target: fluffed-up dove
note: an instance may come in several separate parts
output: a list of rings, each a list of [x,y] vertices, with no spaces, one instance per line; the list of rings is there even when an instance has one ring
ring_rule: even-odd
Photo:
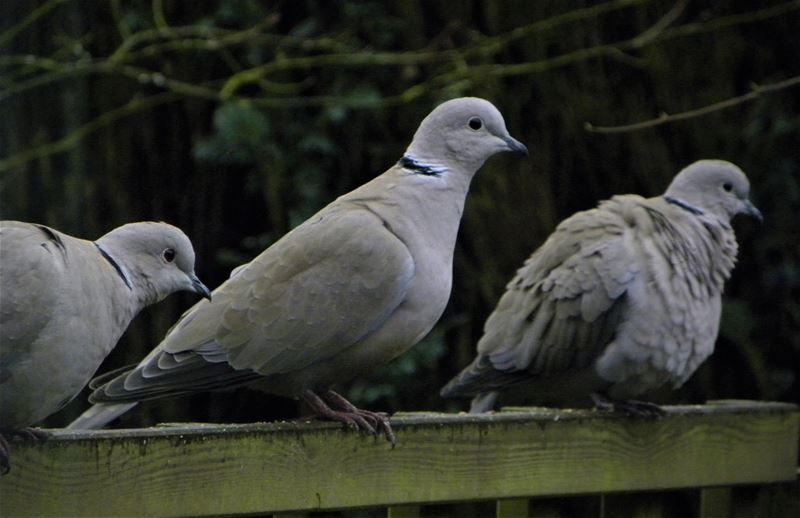
[[[492,409],[500,392],[511,391],[556,402],[567,394],[593,399],[598,408],[635,414],[660,415],[658,405],[630,399],[667,383],[679,388],[712,352],[719,328],[722,291],[736,260],[737,244],[730,222],[737,213],[762,218],[749,199],[749,181],[737,166],[721,160],[702,160],[689,165],[677,175],[663,195],[646,199],[636,195],[614,196],[594,209],[577,213],[561,223],[541,247],[532,254],[508,285],[495,310],[486,321],[475,360],[441,390],[442,397],[473,397],[471,412],[476,413]]]
[[[382,430],[389,442],[395,441],[386,414],[359,409],[331,389],[404,353],[428,333],[443,313],[451,291],[454,246],[467,192],[473,176],[489,157],[504,150],[527,154],[527,148],[509,135],[500,112],[485,99],[461,98],[442,103],[423,120],[401,160],[378,177],[332,202],[248,263],[236,269],[230,278],[214,291],[212,302],[201,301],[185,313],[151,354],[133,368],[98,379],[90,399],[97,404],[72,424],[71,428],[99,427],[127,410],[138,401],[233,386],[257,380],[257,388],[278,395],[303,399],[318,416],[372,433]]]
[[[1,221],[0,226],[0,426],[6,435],[37,435],[35,431],[25,429],[57,411],[70,401],[85,385],[140,310],[178,290],[191,290],[209,298],[210,292],[194,273],[195,254],[191,242],[181,230],[165,223],[144,222],[128,224],[115,229],[93,242],[69,236],[46,226],[15,221]],[[0,468],[5,472],[8,467],[8,441],[0,435]]]

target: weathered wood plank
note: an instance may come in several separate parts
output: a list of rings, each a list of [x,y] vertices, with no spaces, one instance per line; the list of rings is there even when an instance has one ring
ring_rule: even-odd
[[[52,439],[38,445],[13,443],[12,472],[0,479],[0,513],[4,516],[56,516],[68,511],[72,516],[204,516],[412,504],[468,500],[699,487],[794,480],[798,447],[798,410],[793,404],[736,402],[727,404],[669,407],[667,416],[657,420],[631,419],[589,411],[530,409],[486,415],[406,415],[393,418],[398,444],[392,449],[383,438],[358,435],[328,423],[294,423],[169,427],[91,432],[55,431]]]

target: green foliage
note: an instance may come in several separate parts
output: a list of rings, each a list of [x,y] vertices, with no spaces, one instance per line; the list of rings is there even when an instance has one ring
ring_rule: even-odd
[[[426,337],[405,354],[388,364],[356,380],[348,386],[347,397],[358,406],[373,408],[425,408],[427,404],[438,391],[438,387],[430,382],[435,379],[440,359],[448,352],[444,337],[446,322],[437,327]],[[416,389],[408,390],[413,385]]]
[[[279,153],[277,147],[271,144],[271,129],[269,120],[265,114],[254,108],[238,103],[225,103],[216,110],[214,116],[214,133],[211,137],[201,139],[196,142],[193,153],[196,160],[200,163],[208,163],[216,165],[252,165],[265,158]]]

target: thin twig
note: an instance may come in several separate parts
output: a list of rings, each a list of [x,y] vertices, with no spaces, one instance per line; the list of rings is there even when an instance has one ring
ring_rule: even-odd
[[[614,43],[579,49],[556,57],[532,62],[511,64],[489,64],[470,67],[467,73],[477,79],[493,76],[499,77],[525,75],[539,73],[596,57],[615,56],[620,52],[635,50],[681,37],[708,33],[741,25],[763,21],[800,9],[800,0],[793,0],[769,8],[713,19],[708,21],[686,24],[664,30],[657,35],[643,41],[640,36]],[[452,73],[445,79],[454,80],[458,74]]]
[[[683,12],[688,4],[688,0],[678,0],[672,8],[653,25],[648,29],[633,39],[638,40],[639,47],[643,45],[649,41],[656,38],[668,28]]]
[[[0,48],[7,46],[19,34],[37,21],[51,12],[61,5],[71,0],[51,0],[35,9],[29,14],[23,20],[9,28],[4,33],[0,35]]]
[[[731,98],[698,108],[674,114],[662,113],[659,117],[640,122],[618,126],[595,126],[587,121],[584,126],[587,131],[595,133],[617,133],[630,132],[650,128],[664,124],[698,117],[751,101],[766,93],[770,93],[795,86],[800,85],[800,75],[785,80],[767,85],[753,85],[752,90],[746,94]]]
[[[122,9],[120,4],[120,0],[111,0],[111,10],[114,21],[120,36],[124,39],[131,37],[131,32],[125,23],[122,13]]]
[[[154,24],[158,31],[168,32],[170,28],[167,22],[164,9],[163,0],[152,0],[151,6],[152,10]]]
[[[142,84],[149,84],[187,96],[215,101],[222,100],[216,90],[204,86],[169,78],[160,73],[129,65],[124,65],[108,62],[65,63],[47,58],[42,58],[35,56],[0,56],[0,67],[11,64],[20,63],[26,66],[40,68],[49,72],[13,84],[0,92],[0,102],[31,89],[40,87],[56,81],[93,74],[102,74],[123,76]]]
[[[108,57],[108,61],[117,62],[127,61],[137,57],[133,49],[142,44],[155,44],[153,42],[177,40],[186,38],[207,39],[217,39],[239,35],[246,36],[257,36],[264,29],[275,24],[277,20],[275,17],[269,17],[251,27],[237,31],[215,27],[198,25],[178,26],[171,26],[168,30],[156,29],[148,29],[140,31],[123,40],[116,50]],[[273,35],[273,41],[281,37]]]
[[[529,36],[556,28],[564,24],[571,23],[587,19],[595,19],[602,15],[626,8],[649,3],[652,0],[615,0],[584,8],[580,8],[523,26],[517,27],[506,33],[495,36],[488,36],[476,42],[476,46],[491,49],[496,52],[506,47],[512,42]]]
[[[95,131],[125,117],[144,111],[149,110],[157,106],[180,99],[180,95],[173,92],[164,92],[145,98],[135,98],[122,106],[104,113],[72,131],[60,139],[38,146],[24,150],[0,161],[0,174],[18,168],[29,162],[67,151],[77,146],[82,140]]]
[[[579,9],[516,28],[504,34],[480,39],[472,44],[457,50],[421,50],[396,53],[388,52],[343,52],[331,54],[281,59],[244,70],[231,76],[220,91],[223,98],[232,97],[238,90],[247,85],[256,82],[268,74],[279,71],[332,66],[338,67],[383,66],[426,64],[456,59],[465,59],[472,56],[492,56],[514,41],[538,32],[552,29],[563,24],[596,17],[602,14],[628,7],[649,2],[651,0],[616,0],[588,8]]]

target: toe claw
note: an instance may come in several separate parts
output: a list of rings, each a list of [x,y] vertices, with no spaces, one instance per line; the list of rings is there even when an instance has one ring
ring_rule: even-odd
[[[666,415],[664,409],[653,403],[643,401],[631,400],[622,400],[612,399],[597,393],[593,393],[592,398],[596,408],[601,411],[624,413],[631,417],[652,418],[657,418]]]
[[[0,431],[0,476],[5,475],[10,471],[10,458],[11,446],[9,440],[11,438],[22,438],[20,439],[36,442],[40,442],[44,440],[48,437],[48,433],[42,430],[30,427],[18,429],[9,429],[5,428]]]
[[[359,409],[336,392],[329,390],[319,395],[310,389],[302,393],[302,397],[320,417],[331,420],[341,422],[351,428],[376,436],[381,431],[394,448],[395,437],[388,420],[388,414],[381,412],[375,412]]]

